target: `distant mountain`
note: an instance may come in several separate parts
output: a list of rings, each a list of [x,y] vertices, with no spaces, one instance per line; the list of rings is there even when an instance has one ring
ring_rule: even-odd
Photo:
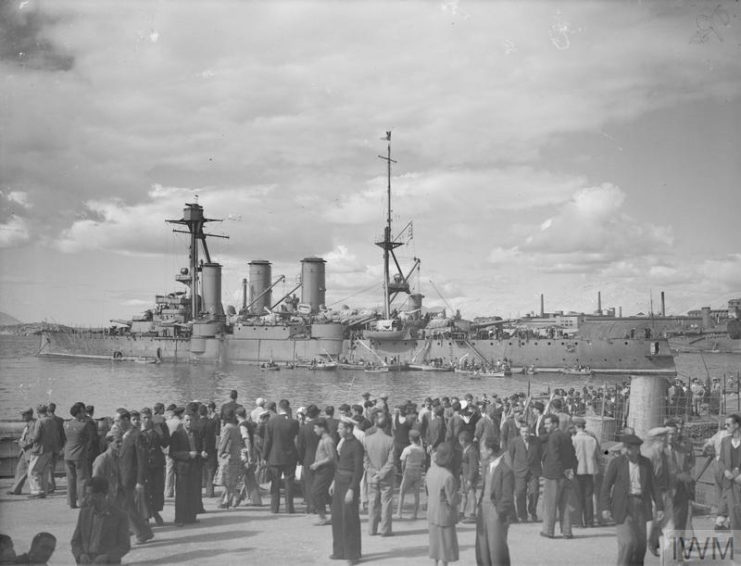
[[[0,312],[0,326],[23,324],[19,320],[5,313]]]

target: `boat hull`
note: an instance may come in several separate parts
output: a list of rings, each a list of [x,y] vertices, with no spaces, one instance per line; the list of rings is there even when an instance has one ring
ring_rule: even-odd
[[[269,360],[281,363],[330,357],[374,364],[391,362],[424,365],[431,360],[441,360],[442,365],[456,365],[462,358],[493,364],[506,359],[513,368],[535,366],[541,371],[560,371],[565,367],[581,365],[590,367],[594,373],[676,375],[674,360],[666,340],[597,339],[539,340],[486,340],[466,341],[430,339],[385,341],[355,340],[342,340],[339,333],[317,337],[270,336],[268,331],[264,338],[223,335],[190,339],[140,336],[113,336],[102,333],[58,331],[42,333],[39,354],[94,359],[151,359],[170,362],[260,363]]]

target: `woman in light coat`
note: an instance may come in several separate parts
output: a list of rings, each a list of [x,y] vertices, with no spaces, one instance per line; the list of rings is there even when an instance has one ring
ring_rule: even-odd
[[[241,458],[242,438],[232,409],[228,408],[224,413],[223,419],[225,424],[222,428],[217,452],[224,490],[222,501],[219,507],[225,509],[237,504],[239,494],[237,490],[237,486],[240,478],[242,465]]]
[[[442,443],[438,447],[432,464],[426,475],[426,485],[428,497],[427,515],[429,536],[429,555],[436,565],[440,562],[444,566],[459,559],[459,550],[456,529],[455,525],[458,519],[459,496],[456,481],[450,469],[452,463],[453,451],[449,443]]]

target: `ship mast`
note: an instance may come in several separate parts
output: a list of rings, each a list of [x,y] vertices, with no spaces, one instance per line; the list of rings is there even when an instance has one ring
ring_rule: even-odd
[[[226,235],[208,234],[204,232],[204,227],[207,222],[219,221],[223,220],[204,218],[203,207],[196,203],[186,203],[182,219],[176,220],[166,220],[167,223],[183,225],[188,227],[188,231],[173,229],[173,232],[190,234],[189,254],[190,264],[188,276],[186,280],[191,290],[191,320],[195,320],[198,315],[198,307],[197,300],[198,294],[199,250],[198,240],[200,240],[207,263],[212,263],[206,241],[207,236],[229,239]],[[178,280],[184,281],[180,277]]]
[[[380,242],[375,242],[377,246],[381,247],[384,251],[383,257],[384,261],[384,319],[390,319],[390,305],[391,301],[390,292],[390,281],[389,262],[390,252],[402,243],[391,241],[391,164],[397,162],[391,158],[391,131],[387,131],[385,139],[387,142],[387,156],[377,156],[387,162],[387,212],[386,225],[384,229],[384,239]]]
[[[383,139],[387,141],[387,156],[379,155],[378,157],[387,162],[387,208],[386,223],[383,240],[374,244],[384,249],[384,317],[388,320],[391,316],[391,304],[396,295],[400,292],[410,293],[410,287],[408,281],[414,270],[421,261],[416,257],[414,265],[407,275],[404,274],[393,250],[404,244],[391,236],[391,163],[398,163],[391,158],[391,131],[387,131]],[[390,259],[393,259],[398,274],[394,278],[393,282],[390,278]]]

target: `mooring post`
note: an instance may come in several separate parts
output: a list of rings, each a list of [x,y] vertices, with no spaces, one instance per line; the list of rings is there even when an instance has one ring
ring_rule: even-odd
[[[630,399],[630,408],[628,420],[628,426],[634,429],[636,435],[645,440],[649,429],[662,425],[666,414],[666,401],[667,383],[663,377],[649,376],[631,376]]]

